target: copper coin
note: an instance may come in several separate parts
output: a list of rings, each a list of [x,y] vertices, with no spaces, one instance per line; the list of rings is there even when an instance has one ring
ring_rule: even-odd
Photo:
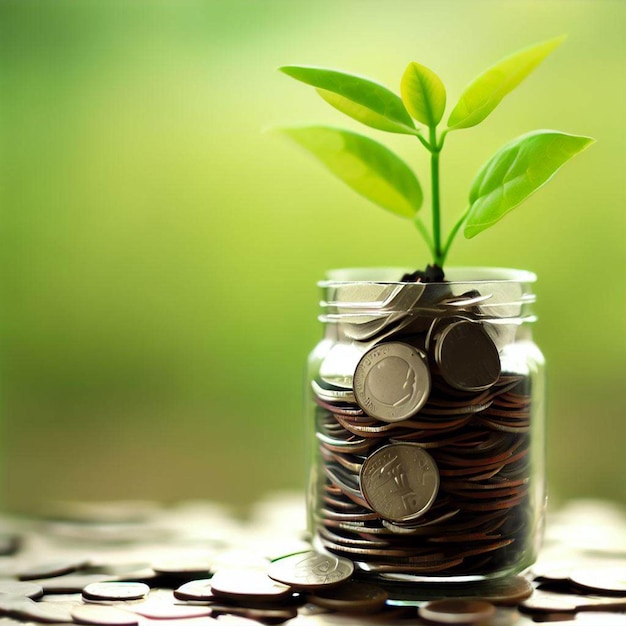
[[[375,612],[383,608],[388,597],[388,593],[382,588],[372,584],[353,581],[349,581],[337,586],[319,590],[309,595],[308,600],[317,605],[332,610],[354,613],[366,613]]]
[[[107,605],[85,604],[76,607],[71,611],[71,615],[74,621],[80,624],[84,624],[96,626],[135,626],[139,621],[138,616],[131,612],[123,610],[119,608]]]
[[[228,616],[226,619],[218,618],[216,624],[241,624],[243,626],[253,626],[254,623],[258,622],[266,624],[280,624],[294,618],[298,615],[298,609],[294,606],[283,606],[274,608],[262,607],[251,607],[216,603],[211,605],[211,614],[217,616],[223,615]],[[187,620],[179,626],[187,626],[189,620]],[[241,619],[231,616],[240,616]]]
[[[626,564],[620,566],[587,568],[574,570],[570,576],[570,580],[577,585],[591,590],[608,592],[614,594],[626,594]]]
[[[217,571],[211,580],[211,588],[214,596],[239,600],[250,600],[254,599],[268,601],[274,600],[279,601],[290,596],[293,592],[290,586],[272,579],[261,569],[226,568]]]
[[[169,599],[157,599],[153,600],[149,599],[148,601],[133,604],[130,608],[136,614],[146,618],[159,620],[186,619],[207,616],[211,615],[211,609],[205,606],[194,606],[187,604],[177,604]]]
[[[173,592],[175,598],[181,600],[203,601],[207,600],[211,600],[215,598],[211,588],[211,579],[198,579],[187,582]]]
[[[489,602],[483,600],[465,599],[445,599],[428,602],[417,610],[422,618],[438,624],[472,624],[484,622],[495,614],[496,610],[495,606]]]

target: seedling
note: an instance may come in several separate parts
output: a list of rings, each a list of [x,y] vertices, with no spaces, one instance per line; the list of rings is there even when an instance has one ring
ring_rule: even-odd
[[[416,62],[409,63],[401,80],[399,96],[379,83],[336,70],[293,65],[281,67],[281,71],[298,80],[313,86],[324,100],[343,113],[368,126],[382,131],[415,137],[430,154],[431,206],[432,223],[430,232],[420,215],[423,199],[422,188],[415,173],[403,160],[386,147],[370,138],[354,132],[325,126],[302,126],[281,129],[317,157],[336,175],[356,191],[378,205],[404,218],[412,220],[428,245],[434,264],[442,269],[458,231],[463,227],[465,237],[471,238],[490,227],[546,183],[570,159],[595,141],[591,138],[550,130],[535,130],[518,137],[502,147],[482,166],[471,184],[468,204],[446,237],[442,238],[440,191],[439,158],[449,133],[475,126],[485,120],[507,94],[521,83],[565,38],[560,37],[526,48],[507,57],[485,71],[467,86],[449,115],[446,127],[440,130],[446,104],[446,91],[443,83],[435,72]],[[424,125],[424,129],[416,127],[414,120]]]

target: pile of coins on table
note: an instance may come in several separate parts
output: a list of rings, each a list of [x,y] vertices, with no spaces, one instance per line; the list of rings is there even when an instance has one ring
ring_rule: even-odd
[[[534,582],[521,576],[471,583],[374,584],[363,580],[349,559],[315,552],[295,533],[290,503],[270,500],[265,507],[259,507],[246,523],[213,505],[196,503],[166,508],[142,503],[123,512],[123,505],[114,503],[101,521],[95,515],[79,519],[19,520],[12,526],[21,534],[0,536],[0,626],[20,626],[24,623],[78,624],[98,626],[190,626],[276,624],[287,622],[294,626],[331,626],[465,624],[488,626],[529,626],[536,621],[559,621],[565,625],[618,626],[626,621],[626,552],[589,560],[565,545],[556,555],[555,565],[566,554],[576,567],[555,567],[545,560]],[[614,535],[622,547],[626,527]],[[601,525],[597,524],[598,531],[608,536]]]
[[[520,571],[533,561],[543,503],[541,475],[533,486],[531,443],[531,378],[523,366],[501,360],[501,352],[514,344],[518,320],[495,319],[485,303],[492,307],[491,295],[473,291],[457,295],[447,292],[445,285],[437,286],[437,299],[423,303],[424,284],[375,285],[365,285],[365,294],[358,294],[359,284],[339,289],[336,301],[323,303],[331,312],[323,320],[334,324],[335,339],[311,379],[315,409],[316,463],[312,475],[313,524],[318,544],[328,551],[352,559],[360,569],[380,576],[487,576]]]

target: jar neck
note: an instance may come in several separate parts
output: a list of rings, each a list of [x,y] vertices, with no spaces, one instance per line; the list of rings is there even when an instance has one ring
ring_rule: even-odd
[[[446,273],[453,280],[437,283],[407,283],[388,280],[402,270],[397,268],[377,268],[369,271],[365,269],[339,270],[330,273],[331,279],[318,283],[322,290],[320,321],[329,326],[336,326],[331,333],[336,337],[367,341],[388,329],[390,333],[402,328],[426,328],[435,320],[461,318],[483,323],[495,329],[499,327],[519,327],[520,335],[522,325],[526,327],[537,319],[532,309],[536,299],[531,287],[536,277],[529,272],[487,268],[453,268]],[[363,279],[349,280],[350,276]],[[468,276],[463,280],[457,280],[462,276]]]

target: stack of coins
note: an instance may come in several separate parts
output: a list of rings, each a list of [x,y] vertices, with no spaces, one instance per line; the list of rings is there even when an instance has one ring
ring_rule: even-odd
[[[508,324],[495,325],[482,304],[490,298],[476,291],[453,296],[442,284],[435,301],[418,302],[425,285],[384,285],[385,292],[367,293],[361,299],[377,297],[380,304],[364,314],[355,313],[347,302],[336,303],[339,341],[327,352],[312,383],[318,465],[312,474],[313,524],[317,542],[326,550],[353,560],[358,568],[387,578],[420,577],[487,576],[520,571],[532,562],[539,512],[531,491],[531,381],[528,372],[502,361],[501,353],[514,333]]]

